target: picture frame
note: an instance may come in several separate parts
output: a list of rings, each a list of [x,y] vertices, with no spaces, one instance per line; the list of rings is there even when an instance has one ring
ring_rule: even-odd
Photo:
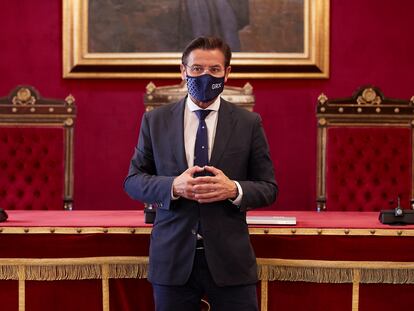
[[[197,26],[190,17],[195,8],[187,6],[190,0],[144,0],[140,1],[126,0],[63,0],[63,78],[180,78],[179,67],[184,42],[183,38],[185,33],[190,39],[189,29],[194,32]],[[329,78],[329,0],[244,0],[247,4],[247,20],[237,32],[240,45],[233,49],[231,78],[263,79],[268,78]],[[176,10],[182,16],[183,9],[187,15],[177,19]],[[209,15],[217,21],[219,13]],[[202,29],[207,27],[203,20]],[[227,0],[220,3],[232,3]],[[230,23],[226,30],[231,28]]]

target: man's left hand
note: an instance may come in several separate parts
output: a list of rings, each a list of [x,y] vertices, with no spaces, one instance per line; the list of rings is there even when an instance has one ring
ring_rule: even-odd
[[[238,194],[238,190],[236,185],[234,181],[230,180],[221,170],[211,166],[205,166],[204,169],[206,171],[213,174],[213,176],[204,176],[195,178],[196,182],[193,187],[194,195],[194,199],[200,203],[208,203],[230,199],[235,200]]]

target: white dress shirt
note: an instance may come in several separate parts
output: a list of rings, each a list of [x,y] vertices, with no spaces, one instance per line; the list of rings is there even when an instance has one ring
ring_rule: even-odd
[[[184,112],[184,137],[185,151],[188,167],[194,167],[194,152],[197,129],[199,124],[199,119],[194,111],[202,109],[194,103],[188,95],[187,97]],[[218,113],[220,105],[220,96],[206,109],[212,110],[205,119],[206,127],[207,125],[208,141],[208,156],[210,160],[214,144],[215,136],[216,132],[218,117]],[[243,193],[240,184],[236,181],[234,181],[238,189],[238,197],[234,200],[230,200],[234,205],[240,205]],[[172,194],[172,199],[176,199],[179,197],[174,197]]]
[[[194,166],[194,154],[196,135],[199,123],[199,119],[194,111],[202,109],[194,103],[188,95],[186,102],[184,113],[184,137],[185,151],[188,167]],[[207,126],[208,144],[208,157],[210,160],[213,148],[218,117],[218,112],[220,105],[220,97],[217,98],[207,109],[212,111],[205,117],[205,122]]]

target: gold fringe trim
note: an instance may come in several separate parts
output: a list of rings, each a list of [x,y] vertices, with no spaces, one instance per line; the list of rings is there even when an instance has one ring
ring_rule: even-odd
[[[57,265],[55,266],[51,265],[46,266],[26,266],[26,280],[46,281],[65,280],[72,280],[95,279],[102,279],[101,267],[98,265],[83,265],[79,266],[73,265]]]
[[[145,262],[145,264],[140,263],[142,264],[126,264],[122,265],[116,264],[110,264],[109,267],[109,278],[119,279],[126,278],[136,278],[140,279],[142,278],[146,278],[148,273],[148,266]]]
[[[299,281],[321,283],[353,283],[358,272],[359,283],[414,284],[414,263],[408,262],[331,261],[317,260],[301,260],[258,258],[258,280],[267,281]],[[98,279],[119,279],[128,278],[135,279],[146,278],[148,273],[148,257],[88,257],[86,258],[64,258],[42,259],[0,258],[0,280],[23,280],[44,281],[67,280]]]
[[[127,278],[146,278],[148,267],[148,257],[88,257],[86,258],[65,258],[43,259],[24,259],[20,258],[10,259],[0,258],[0,280],[19,280],[23,279],[27,280],[40,281],[73,280],[114,278],[118,279]],[[21,274],[24,270],[24,275]]]
[[[299,281],[319,283],[351,283],[353,278],[353,274],[351,269],[320,268],[308,267],[293,267],[273,266],[258,266],[258,275],[260,280],[277,281]],[[266,267],[267,272],[263,273],[265,267]]]
[[[17,266],[0,265],[0,280],[18,280],[19,278],[19,267]]]
[[[410,269],[387,269],[377,270],[361,269],[361,283],[378,283],[401,284],[414,284],[414,271]]]
[[[258,276],[260,280],[277,281],[299,281],[319,283],[354,283],[357,278],[359,283],[380,283],[403,284],[414,284],[414,263],[410,262],[381,262],[377,261],[373,262],[363,261],[335,261],[313,260],[268,259],[266,258],[258,258]]]

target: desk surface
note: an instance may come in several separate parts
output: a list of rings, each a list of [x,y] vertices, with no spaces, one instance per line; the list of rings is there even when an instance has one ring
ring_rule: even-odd
[[[5,222],[0,224],[0,232],[7,233],[89,233],[95,232],[116,233],[150,233],[151,225],[145,224],[143,211],[125,211],[119,210],[117,211],[8,211],[9,219]],[[250,216],[293,216],[297,218],[297,224],[293,226],[253,225],[249,226],[251,234],[299,234],[362,235],[407,235],[414,236],[414,225],[400,226],[394,226],[384,225],[378,222],[378,212],[327,212],[299,211],[295,212],[289,211],[264,211],[257,210],[248,212]]]
[[[113,310],[122,310],[129,304],[130,309],[155,310],[151,301],[142,297],[153,297],[146,280],[136,279],[145,275],[150,237],[151,225],[144,224],[143,211],[9,211],[9,221],[0,224],[0,267],[0,295],[4,306],[11,306],[6,310],[17,310],[17,299],[31,310],[60,310],[63,301],[68,310],[102,310],[102,301]],[[406,298],[412,293],[414,284],[414,253],[410,251],[414,248],[414,226],[404,226],[394,227],[382,225],[378,220],[378,213],[362,212],[289,212],[256,210],[248,213],[253,216],[293,216],[297,218],[297,226],[249,226],[252,244],[261,270],[261,304],[267,306],[267,310],[303,310],[303,302],[312,300],[313,310],[350,310],[351,301],[361,301],[361,311],[376,309],[383,311],[393,309],[400,311],[410,309]],[[392,282],[392,288],[388,287],[383,291],[367,292],[367,283]],[[117,276],[104,276],[104,271],[112,273],[119,272]],[[38,299],[47,292],[53,299]],[[57,284],[53,280],[72,280]],[[360,281],[362,294],[358,297]],[[17,292],[16,279],[20,286]],[[76,304],[82,300],[82,307]]]

